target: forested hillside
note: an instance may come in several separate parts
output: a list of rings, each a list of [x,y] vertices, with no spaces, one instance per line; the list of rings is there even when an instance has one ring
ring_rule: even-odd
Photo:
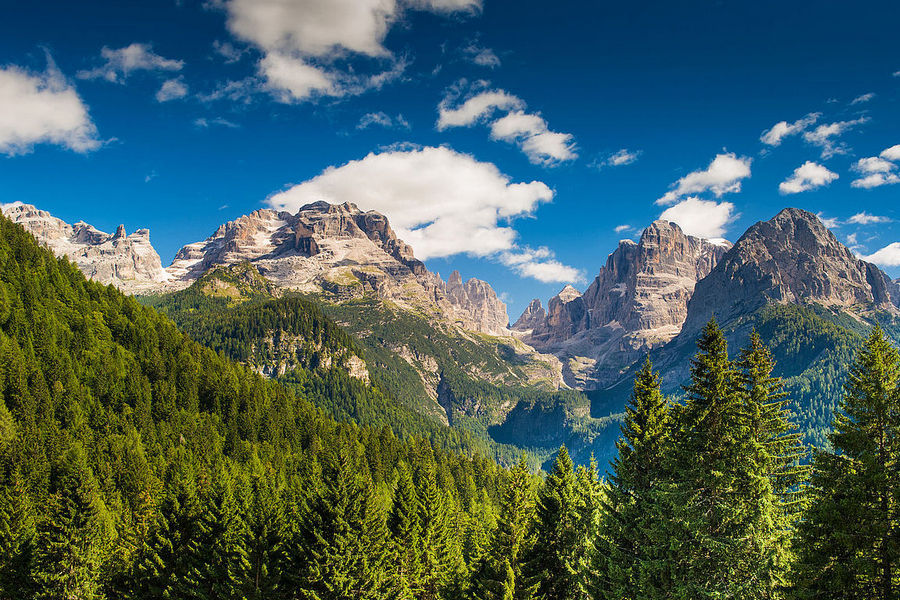
[[[590,419],[589,402],[582,393],[570,390],[553,391],[551,385],[525,384],[534,361],[516,354],[522,351],[501,338],[439,329],[422,317],[373,299],[336,304],[322,303],[293,295],[275,297],[274,291],[250,264],[212,270],[184,291],[141,300],[170,316],[190,337],[299,391],[332,416],[374,426],[389,425],[398,434],[426,435],[439,442],[443,437],[462,438],[506,464],[514,464],[525,449],[533,465],[548,461],[558,447],[566,443],[578,463],[587,464],[593,451],[603,465],[612,458],[613,442],[618,431],[616,418]],[[439,371],[436,383],[423,378],[422,371]],[[360,369],[361,358],[365,360],[365,377],[351,376]]]
[[[415,546],[416,584],[441,595],[466,585],[466,574],[480,560],[492,533],[509,475],[460,440],[452,453],[422,438],[397,439],[388,428],[374,429],[333,421],[302,396],[223,357],[182,335],[171,321],[112,288],[87,281],[74,266],[38,246],[21,228],[0,219],[0,382],[0,453],[3,462],[0,477],[0,598],[170,598],[305,597],[331,587],[383,593],[397,580],[389,576],[387,556],[410,543]],[[407,521],[408,531],[387,517]]]
[[[892,474],[900,454],[900,354],[878,327],[855,354],[829,441],[836,451],[816,451],[811,468],[801,464],[807,452],[795,430],[783,382],[773,375],[774,361],[761,336],[753,332],[740,353],[730,352],[724,332],[711,320],[699,337],[683,399],[666,398],[649,359],[634,379],[610,480],[601,483],[595,464],[576,468],[565,448],[560,449],[545,480],[531,475],[524,460],[507,470],[473,452],[463,437],[452,452],[420,437],[397,438],[387,426],[379,429],[331,420],[294,389],[265,378],[188,338],[169,319],[110,288],[89,282],[69,263],[55,258],[17,226],[0,219],[0,558],[0,599],[264,599],[550,600],[687,598],[894,598],[897,592],[898,481]]]

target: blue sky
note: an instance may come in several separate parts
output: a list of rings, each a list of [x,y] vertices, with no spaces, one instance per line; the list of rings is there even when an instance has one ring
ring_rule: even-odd
[[[143,3],[69,2],[18,3],[5,9],[0,35],[0,202],[30,202],[70,222],[82,219],[102,229],[150,227],[154,245],[167,265],[180,245],[206,238],[220,223],[269,205],[292,208],[309,199],[349,200],[387,213],[432,269],[486,279],[507,299],[513,320],[533,296],[546,300],[570,280],[583,290],[621,238],[632,237],[663,212],[690,232],[735,240],[751,224],[791,205],[822,213],[840,239],[879,263],[893,277],[900,276],[900,84],[900,5],[896,2],[551,2],[475,0],[175,0]]]

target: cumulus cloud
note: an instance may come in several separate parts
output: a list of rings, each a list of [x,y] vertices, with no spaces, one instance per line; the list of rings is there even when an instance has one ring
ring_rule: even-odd
[[[807,160],[803,165],[794,170],[791,176],[789,177],[779,185],[779,190],[781,194],[795,194],[815,189],[829,184],[833,181],[839,178],[838,174],[831,171],[822,165]]]
[[[357,129],[365,129],[376,126],[391,129],[395,128],[404,129],[409,129],[410,125],[401,113],[393,117],[384,112],[380,111],[371,113],[364,114],[357,125]]]
[[[763,132],[760,137],[760,141],[764,144],[769,146],[776,147],[780,145],[784,138],[800,133],[812,125],[821,117],[821,113],[811,113],[792,123],[785,121],[781,121],[777,123],[771,128]]]
[[[544,283],[576,283],[585,281],[583,272],[573,267],[564,264],[555,259],[552,251],[545,247],[541,247],[535,250],[528,247],[514,251],[501,252],[498,257],[499,261],[521,276],[535,279]]]
[[[445,97],[438,106],[439,117],[436,125],[438,130],[444,130],[450,127],[470,126],[490,116],[497,110],[511,110],[520,108],[524,106],[524,102],[517,97],[502,90],[493,90],[478,93],[457,106],[453,107],[454,99],[450,96]]]
[[[862,256],[862,259],[874,264],[885,267],[895,267],[900,266],[900,242],[894,242],[867,256]]]
[[[128,76],[137,71],[144,71],[167,72],[180,71],[184,65],[184,61],[165,58],[153,52],[149,44],[133,43],[128,46],[117,49],[111,49],[105,46],[101,50],[101,57],[105,62],[94,69],[79,71],[76,76],[83,79],[102,79],[114,83],[124,83]]]
[[[608,167],[612,167],[630,165],[637,161],[642,153],[642,150],[630,150],[623,148],[604,157],[603,159],[596,163],[599,168]]]
[[[805,141],[822,148],[821,157],[826,159],[838,154],[845,154],[848,150],[847,146],[836,139],[841,135],[851,129],[868,121],[869,117],[862,117],[852,120],[835,122],[821,125],[810,131],[806,131],[803,135]]]
[[[165,102],[185,97],[188,93],[188,88],[181,78],[166,80],[157,92],[155,97],[158,102]]]
[[[894,161],[900,161],[900,144],[889,147],[882,151],[879,156],[887,160]]]
[[[734,214],[734,204],[727,202],[718,203],[714,201],[702,200],[695,197],[689,197],[663,211],[659,218],[676,223],[686,234],[708,239],[719,238],[723,237],[728,225],[738,217]]]
[[[236,37],[253,45],[263,54],[257,66],[264,87],[282,102],[302,102],[317,96],[342,96],[361,93],[368,89],[376,88],[397,77],[405,67],[405,62],[398,59],[382,44],[390,28],[401,19],[405,10],[417,10],[449,15],[453,13],[473,14],[481,10],[481,0],[227,0],[224,5],[228,15],[227,26]],[[362,76],[344,62],[354,56],[392,63],[387,69],[374,75]]]
[[[539,205],[553,200],[553,191],[540,181],[514,183],[494,165],[444,147],[426,147],[421,149],[390,151],[372,154],[337,167],[330,167],[314,178],[273,195],[266,202],[279,209],[295,211],[307,203],[323,200],[332,203],[352,202],[364,210],[376,210],[388,216],[399,237],[412,245],[417,256],[422,259],[445,257],[461,254],[498,260],[518,273],[535,278],[550,277],[549,273],[572,274],[552,259],[552,255],[521,248],[517,243],[518,234],[511,225],[514,218],[532,215]]]
[[[850,103],[850,105],[856,105],[868,102],[874,98],[876,94],[869,92],[871,93],[866,93],[859,96],[853,99]]]
[[[851,182],[852,187],[867,189],[900,183],[900,177],[894,172],[898,166],[887,157],[900,158],[900,145],[885,149],[879,157],[867,157],[859,159],[852,168],[863,176]]]
[[[538,114],[524,112],[525,104],[520,98],[503,90],[483,90],[468,97],[464,102],[459,102],[459,84],[443,98],[438,107],[437,129],[442,130],[457,126],[470,126],[476,123],[488,121],[499,111],[508,113],[491,122],[491,138],[516,144],[526,155],[534,164],[551,165],[577,158],[573,134],[551,131],[545,119]],[[488,84],[482,81],[475,84],[475,88],[483,88]],[[460,85],[465,86],[465,80]]]
[[[727,193],[739,192],[741,188],[741,181],[751,175],[750,166],[752,159],[744,157],[738,157],[733,153],[724,153],[716,156],[706,169],[695,171],[683,177],[672,185],[672,189],[655,202],[659,205],[670,205],[682,198],[689,195],[710,192],[717,198]]]
[[[864,211],[859,213],[858,213],[849,218],[847,222],[851,224],[864,225],[884,223],[890,222],[892,220],[885,216],[871,215]]]
[[[509,113],[505,116],[493,122],[491,126],[491,138],[517,144],[528,157],[531,162],[538,164],[552,164],[577,158],[575,150],[574,137],[570,134],[550,131],[545,120],[538,115],[517,111]]]
[[[615,227],[614,230],[616,233],[620,233],[629,231],[633,229],[634,228],[630,225],[626,224],[622,224]]]
[[[0,67],[0,153],[11,155],[29,153],[36,144],[46,143],[59,145],[77,152],[85,152],[96,149],[101,145],[96,128],[89,115],[88,110],[74,88],[58,69],[48,55],[48,65],[44,73],[33,73],[15,66]]]

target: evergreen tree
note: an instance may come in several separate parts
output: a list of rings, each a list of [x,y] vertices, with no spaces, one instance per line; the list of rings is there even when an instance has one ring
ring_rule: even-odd
[[[527,465],[523,456],[517,465],[510,470],[508,481],[504,489],[499,522],[489,551],[483,559],[473,575],[473,596],[480,600],[492,600],[499,598],[514,600],[529,600],[533,597],[534,586],[528,582],[523,571],[524,557],[531,544],[531,527],[534,511],[534,498]]]
[[[81,447],[76,445],[69,450],[60,469],[46,520],[39,524],[37,538],[35,576],[39,598],[50,600],[89,600],[100,598],[99,587],[99,570],[101,555],[100,515],[94,480]]]
[[[419,504],[413,479],[406,462],[401,462],[398,466],[398,476],[387,524],[390,536],[392,574],[391,597],[398,600],[411,598],[421,593],[420,584],[421,530],[419,522]]]
[[[802,486],[809,469],[798,464],[804,453],[798,433],[793,433],[781,379],[772,377],[774,362],[768,349],[764,346],[758,333],[754,331],[737,364],[744,397],[743,416],[747,433],[744,439],[746,447],[745,454],[751,476],[745,479],[746,489],[742,492],[751,499],[749,516],[750,532],[747,542],[749,553],[747,564],[749,571],[740,576],[754,583],[754,593],[763,598],[780,597],[787,584],[787,577],[791,559],[790,541],[802,501]]]
[[[573,463],[564,445],[558,453],[552,469],[539,490],[536,505],[534,525],[534,542],[526,558],[524,570],[526,578],[535,588],[535,598],[539,600],[570,600],[579,596],[579,588],[577,555],[585,532],[581,532],[577,484]]]
[[[697,344],[699,350],[692,361],[690,383],[685,389],[687,402],[676,410],[672,448],[667,466],[673,478],[669,485],[662,486],[664,502],[654,519],[661,530],[653,535],[658,540],[667,540],[669,552],[660,572],[652,577],[662,579],[671,577],[670,597],[690,599],[724,597],[756,598],[756,582],[743,577],[751,570],[750,563],[754,557],[747,542],[751,532],[753,498],[748,482],[754,475],[745,440],[748,433],[743,413],[743,397],[737,372],[728,357],[726,339],[714,319],[704,327]]]
[[[844,399],[834,417],[834,431],[829,437],[835,452],[818,451],[814,457],[808,510],[799,528],[796,595],[801,598],[845,598],[890,600],[898,596],[898,568],[900,564],[900,515],[898,509],[900,482],[898,473],[900,449],[900,356],[880,328],[876,327],[858,353],[845,387]]]
[[[247,550],[249,566],[250,591],[248,595],[249,600],[274,599],[281,589],[281,567],[283,562],[285,527],[285,519],[282,501],[277,491],[266,476],[256,475],[252,480],[248,502],[247,527]]]
[[[439,598],[446,590],[457,585],[464,572],[460,542],[454,526],[455,512],[450,497],[438,486],[436,466],[430,461],[420,467],[417,488],[422,545],[421,572],[421,591],[418,597],[423,600],[433,600]]]
[[[32,574],[34,547],[36,533],[33,518],[34,512],[21,479],[16,472],[12,482],[0,488],[0,600],[15,600],[19,598],[30,597],[34,590]]]
[[[648,357],[636,375],[620,438],[617,442],[618,455],[614,462],[604,505],[605,511],[600,536],[596,543],[592,560],[591,587],[595,596],[613,599],[642,597],[649,598],[666,596],[668,583],[665,577],[665,547],[657,537],[666,528],[659,520],[662,516],[658,506],[660,485],[668,479],[664,468],[667,446],[670,442],[668,405],[660,390],[660,380]]]

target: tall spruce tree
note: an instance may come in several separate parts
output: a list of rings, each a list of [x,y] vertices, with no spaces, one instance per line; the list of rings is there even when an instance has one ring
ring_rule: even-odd
[[[482,559],[473,575],[472,596],[480,600],[494,600],[498,598],[513,600],[529,600],[533,597],[534,586],[528,582],[523,567],[524,557],[532,545],[531,528],[534,511],[534,498],[527,465],[523,456],[517,465],[510,470],[507,481],[502,492],[502,500],[500,518],[489,551]]]
[[[100,512],[94,480],[81,447],[76,445],[69,450],[65,457],[55,484],[56,490],[50,501],[50,509],[45,520],[38,527],[35,576],[39,598],[50,600],[92,600],[100,597],[99,576],[101,536],[100,525]]]
[[[833,432],[829,437],[835,451],[818,451],[814,456],[808,509],[800,526],[797,547],[799,556],[796,572],[796,596],[800,598],[841,598],[891,600],[900,596],[900,503],[900,367],[900,356],[879,327],[875,327],[859,352],[846,382],[843,400],[835,414]]]
[[[572,461],[564,445],[558,453],[552,469],[539,490],[536,505],[534,524],[534,539],[523,568],[526,578],[535,588],[535,598],[539,600],[570,600],[580,597],[578,553],[587,534],[581,527],[583,523],[579,510],[578,486]]]
[[[668,584],[659,572],[664,568],[665,548],[654,536],[664,529],[663,524],[653,520],[661,517],[657,504],[660,485],[667,475],[664,468],[669,432],[668,404],[660,391],[660,380],[648,357],[636,375],[620,438],[617,442],[618,455],[614,461],[606,495],[604,518],[591,562],[590,585],[595,596],[609,599],[665,597]]]
[[[421,529],[419,521],[419,508],[417,495],[411,472],[405,461],[398,464],[398,476],[387,524],[390,536],[390,548],[392,567],[391,598],[398,600],[410,599],[421,593],[420,584],[421,560]]]
[[[747,347],[743,349],[737,364],[743,395],[743,417],[746,429],[744,458],[750,475],[742,480],[746,487],[742,494],[756,502],[750,502],[747,571],[739,576],[753,583],[753,593],[762,598],[779,598],[788,585],[788,572],[791,560],[790,542],[802,503],[803,484],[808,476],[808,467],[799,464],[804,453],[799,434],[793,431],[781,380],[772,376],[775,361],[755,330]]]
[[[685,599],[731,597],[756,598],[756,583],[744,577],[754,556],[746,542],[751,533],[754,498],[748,482],[755,475],[745,441],[748,434],[738,373],[728,356],[725,336],[713,318],[704,328],[697,342],[698,351],[692,361],[690,384],[685,388],[686,402],[675,410],[673,445],[667,461],[672,478],[668,485],[662,486],[660,524],[668,546],[668,556],[660,566],[668,572],[660,575],[671,578],[668,596]]]
[[[35,539],[34,511],[19,473],[13,473],[13,481],[0,488],[0,600],[13,600],[31,597],[34,591],[34,582],[32,578],[33,559]]]

